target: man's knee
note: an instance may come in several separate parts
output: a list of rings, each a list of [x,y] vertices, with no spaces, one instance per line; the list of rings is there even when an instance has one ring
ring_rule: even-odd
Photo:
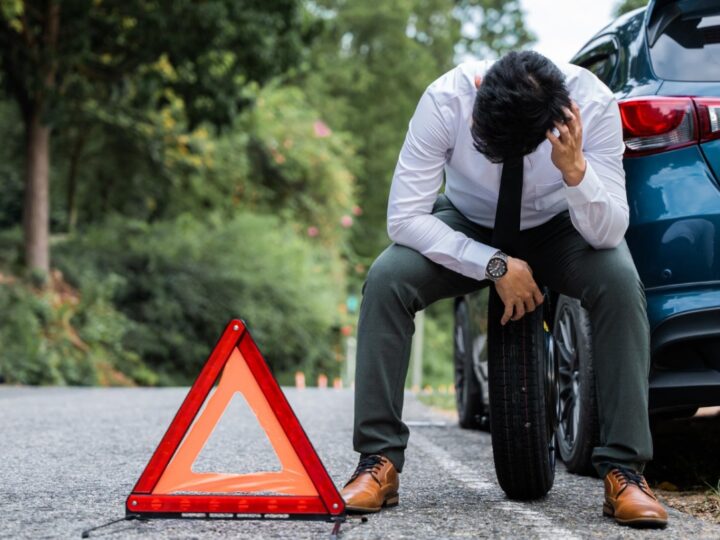
[[[646,299],[643,285],[633,261],[624,244],[621,248],[605,251],[605,263],[598,265],[594,280],[585,299],[588,304],[592,305],[599,301],[605,302],[625,308],[635,306],[646,309]]]
[[[374,261],[369,270],[362,291],[364,296],[371,295],[385,296],[389,295],[400,298],[406,304],[412,302],[416,289],[431,269],[432,263],[419,252],[406,247],[393,244],[389,247]]]

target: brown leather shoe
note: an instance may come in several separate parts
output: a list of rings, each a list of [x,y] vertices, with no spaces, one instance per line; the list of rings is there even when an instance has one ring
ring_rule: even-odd
[[[384,507],[398,506],[399,500],[399,476],[394,466],[385,456],[375,454],[360,458],[357,468],[349,480],[342,489],[341,494],[346,503],[346,511],[356,513],[365,513],[378,512]]]
[[[633,527],[654,528],[664,528],[667,524],[667,512],[659,502],[648,485],[644,477],[639,473],[623,468],[615,468],[610,471],[604,479],[605,487],[605,501],[603,507],[603,515],[613,517],[617,523]]]

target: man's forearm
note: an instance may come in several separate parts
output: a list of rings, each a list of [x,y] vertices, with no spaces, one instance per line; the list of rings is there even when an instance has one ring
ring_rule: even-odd
[[[432,261],[463,275],[479,280],[485,279],[485,272],[488,261],[498,250],[469,238],[461,232],[455,230],[431,214],[426,214],[410,216],[395,215],[391,214],[388,219],[388,233],[392,241],[416,250]]]

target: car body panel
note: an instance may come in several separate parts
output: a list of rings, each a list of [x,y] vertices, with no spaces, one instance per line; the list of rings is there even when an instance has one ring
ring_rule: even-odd
[[[716,180],[716,185],[720,188],[720,139],[709,141],[702,143],[700,147],[706,162],[713,172]]]
[[[624,160],[630,217],[630,224],[626,238],[645,288],[715,280],[720,276],[720,189],[713,173],[708,166],[698,145],[654,155]]]
[[[693,284],[687,284],[680,287],[672,287],[651,289],[646,291],[648,317],[650,322],[651,331],[656,330],[662,323],[670,318],[685,314],[708,310],[717,311],[718,330],[720,333],[720,311],[718,307],[720,303],[720,278],[719,280]]]
[[[650,384],[650,410],[720,403],[720,140],[713,140],[670,151],[624,159],[630,219],[626,239],[646,290],[653,356]],[[615,69],[610,77],[603,78],[619,100],[643,96],[720,97],[720,82],[697,82],[662,80],[654,72],[648,40],[648,24],[654,9],[667,2],[652,0],[648,6],[623,15],[597,33],[570,61],[582,65],[608,42],[617,44]]]

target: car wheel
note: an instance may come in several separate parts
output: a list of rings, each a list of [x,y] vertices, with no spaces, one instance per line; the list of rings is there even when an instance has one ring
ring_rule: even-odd
[[[525,500],[542,497],[552,488],[555,471],[555,444],[554,440],[556,403],[556,367],[554,362],[553,339],[547,328],[549,301],[547,293],[543,306],[515,321],[510,321],[504,326],[499,324],[505,307],[493,287],[490,294],[488,313],[490,420],[493,454],[498,482],[509,498]]]
[[[454,344],[454,357],[456,402],[459,424],[464,429],[481,429],[484,416],[481,387],[473,369],[472,345],[473,337],[468,306],[465,300],[461,299],[456,302],[455,313]]]
[[[553,332],[558,366],[558,426],[556,432],[557,445],[560,456],[569,471],[577,474],[590,475],[594,474],[591,459],[592,452],[599,440],[599,424],[597,410],[594,374],[592,364],[591,329],[588,314],[582,307],[579,300],[562,295],[558,298]]]

